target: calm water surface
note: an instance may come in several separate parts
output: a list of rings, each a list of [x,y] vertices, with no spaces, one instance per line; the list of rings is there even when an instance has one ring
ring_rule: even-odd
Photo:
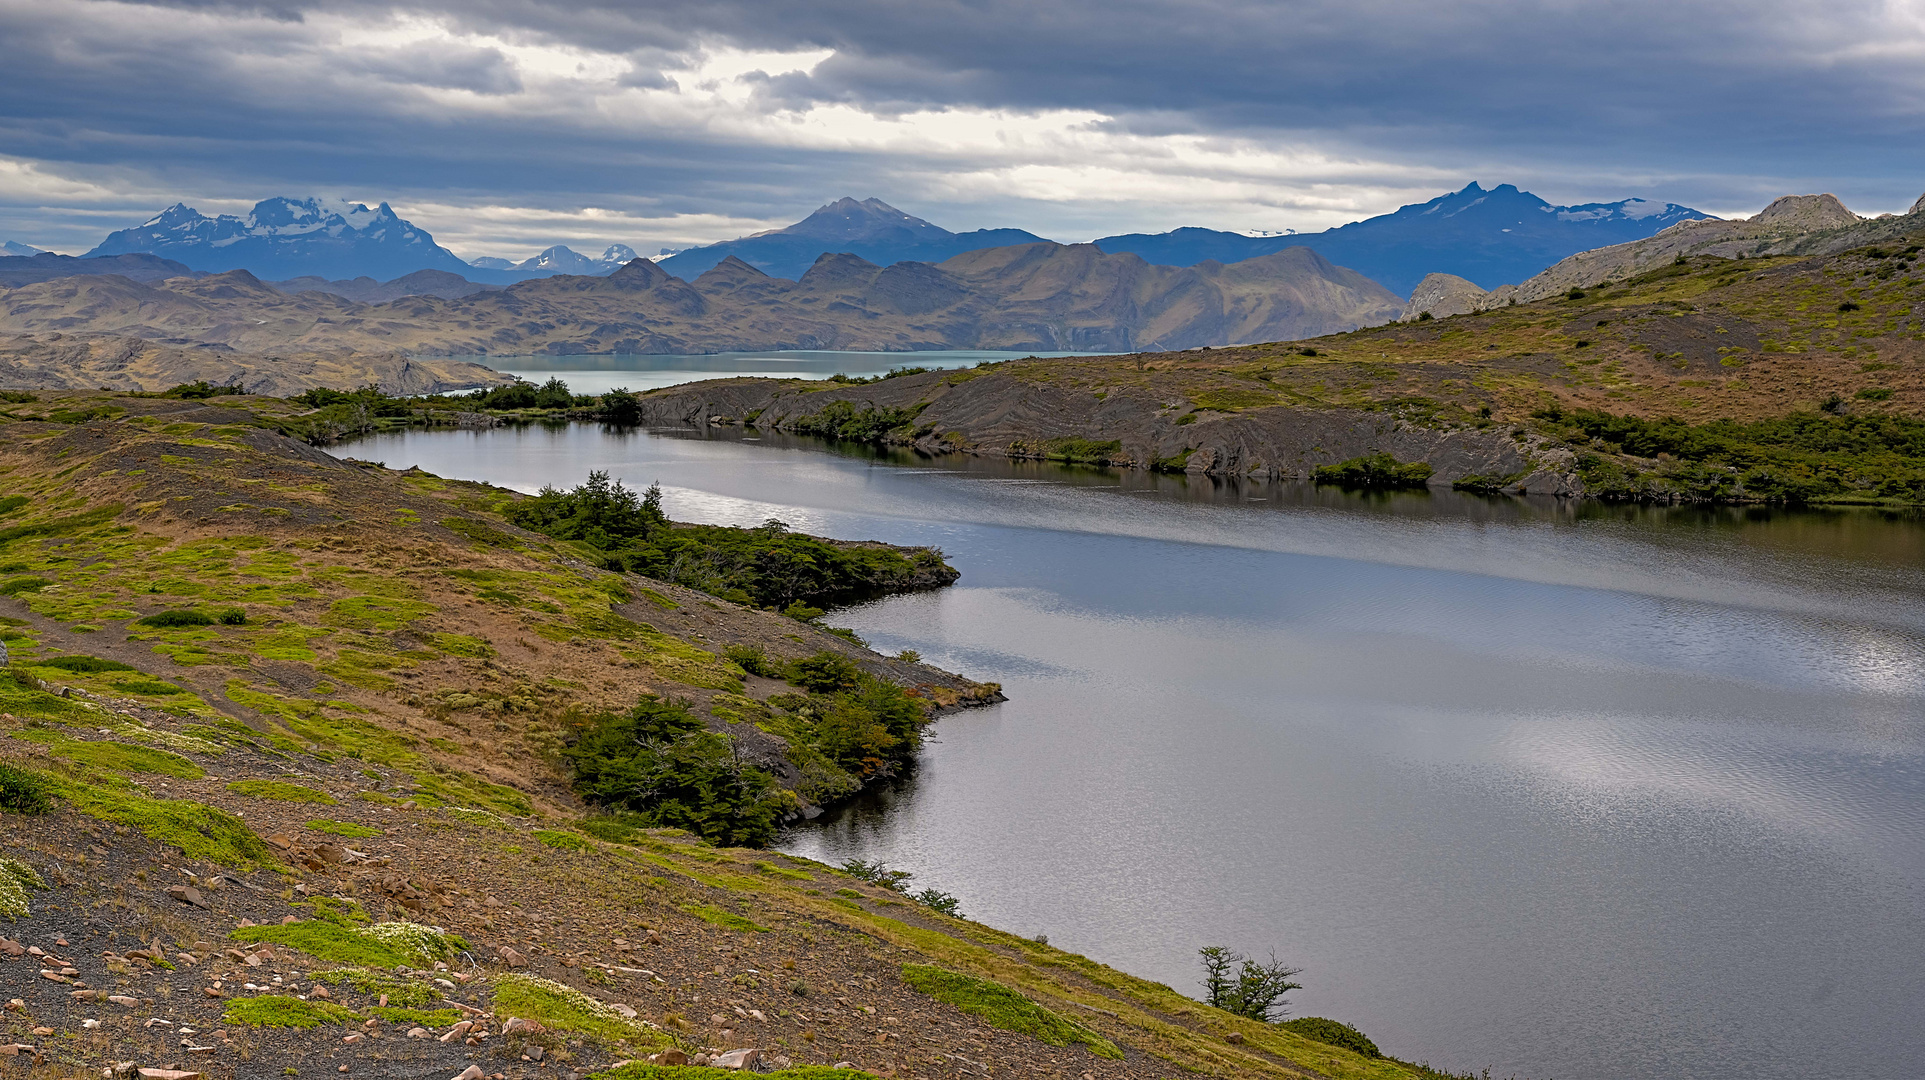
[[[577,427],[399,434],[353,445],[352,454],[530,490],[606,469],[638,486],[659,480],[675,518],[746,525],[775,516],[809,532],[941,546],[964,575],[957,587],[836,612],[880,649],[915,648],[933,663],[1006,686],[1007,704],[943,718],[913,780],[784,837],[784,849],[823,860],[884,859],[961,898],[968,914],[1194,993],[1196,948],[1209,943],[1280,957],[1306,969],[1293,1010],[1355,1022],[1396,1056],[1536,1078],[1913,1078],[1925,1070],[1925,530],[1916,519],[1868,514],[1584,508],[1443,494],[1353,497],[1292,484],[1222,484],[998,462],[889,460],[771,436],[624,433]]]
[[[914,366],[936,369],[970,367],[979,363],[1033,356],[1049,357],[1092,354],[957,350],[910,352],[814,351],[765,351],[686,355],[624,354],[572,355],[482,355],[456,356],[451,359],[471,361],[539,383],[559,377],[577,394],[601,394],[617,388],[642,391],[704,379],[745,376],[800,379],[826,379],[837,373],[866,377],[884,373],[895,367]]]

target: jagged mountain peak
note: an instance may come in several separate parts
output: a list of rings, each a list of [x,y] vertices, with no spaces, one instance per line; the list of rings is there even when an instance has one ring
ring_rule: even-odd
[[[392,278],[426,268],[460,273],[469,266],[436,243],[428,232],[399,217],[386,201],[374,207],[341,198],[276,196],[257,202],[246,216],[206,215],[180,201],[141,224],[111,233],[89,256],[149,253],[171,258],[194,269],[218,273],[243,268],[269,280],[314,276],[326,279]]]

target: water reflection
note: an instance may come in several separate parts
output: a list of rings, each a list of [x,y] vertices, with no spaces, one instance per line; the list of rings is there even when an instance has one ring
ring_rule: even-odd
[[[1914,516],[1881,512],[1615,507],[1424,492],[1361,497],[1295,483],[1238,482],[966,458],[933,461],[750,432],[634,433],[579,427],[397,435],[354,446],[353,454],[531,489],[604,468],[636,485],[660,480],[676,518],[752,525],[772,515],[814,532],[943,546],[965,577],[957,587],[837,612],[880,649],[914,648],[935,663],[1006,684],[1008,704],[944,718],[911,781],[872,794],[785,838],[786,848],[830,861],[880,857],[961,898],[967,913],[1179,987],[1194,986],[1194,948],[1211,942],[1284,956],[1308,970],[1297,1011],[1355,1021],[1394,1054],[1462,1067],[1558,1078],[1912,1076],[1925,1048],[1915,1017],[1925,992],[1925,693],[1925,531]]]

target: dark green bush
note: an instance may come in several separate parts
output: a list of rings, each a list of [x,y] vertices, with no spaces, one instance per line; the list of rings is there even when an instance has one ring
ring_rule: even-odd
[[[36,661],[36,666],[49,667],[76,673],[93,673],[111,671],[132,671],[137,670],[130,666],[114,660],[81,655],[63,655]]]
[[[787,681],[815,693],[829,693],[856,688],[862,673],[853,661],[834,653],[824,651],[809,657],[792,661],[787,668]]]
[[[1320,485],[1332,485],[1353,489],[1393,489],[1425,486],[1433,471],[1432,466],[1425,462],[1401,463],[1388,453],[1377,453],[1347,460],[1334,465],[1317,467],[1313,473],[1313,481]]]
[[[52,809],[42,778],[34,774],[0,762],[0,810],[24,815],[45,815]]]
[[[50,580],[34,576],[24,576],[12,578],[0,583],[0,595],[13,596],[29,592],[37,592],[51,584]]]
[[[1368,1058],[1378,1058],[1382,1056],[1374,1042],[1353,1026],[1322,1017],[1303,1017],[1282,1022],[1278,1026],[1315,1041],[1350,1050]]]
[[[205,399],[222,396],[240,395],[245,392],[239,385],[213,385],[201,379],[191,383],[179,384],[161,393],[159,397],[177,399]]]
[[[519,526],[561,539],[582,541],[601,551],[603,565],[685,585],[732,601],[779,609],[799,601],[815,605],[852,602],[907,589],[947,584],[959,576],[933,548],[904,550],[882,545],[834,544],[819,538],[790,532],[783,522],[771,520],[754,529],[720,526],[675,525],[663,515],[658,487],[639,494],[603,472],[593,472],[586,483],[568,492],[550,488],[510,506],[504,515]]]
[[[759,646],[747,645],[732,645],[724,650],[724,656],[750,674],[765,677],[781,677],[783,668],[771,660]]]
[[[719,845],[764,846],[771,840],[786,802],[769,773],[738,761],[728,736],[707,730],[701,720],[682,705],[647,697],[626,714],[604,716],[595,722],[565,754],[574,767],[573,787],[585,800],[610,810],[629,814],[651,826],[683,828]]]
[[[171,609],[146,616],[138,620],[138,625],[160,628],[180,628],[209,626],[215,624],[215,618],[205,612],[194,610]]]
[[[247,614],[244,609],[237,607],[228,607],[217,610],[214,614],[218,622],[224,625],[244,625],[247,621]]]
[[[816,413],[796,419],[794,427],[797,432],[841,440],[872,443],[883,441],[884,436],[893,430],[909,426],[921,410],[917,408],[879,408],[871,404],[859,408],[849,401],[834,401]]]

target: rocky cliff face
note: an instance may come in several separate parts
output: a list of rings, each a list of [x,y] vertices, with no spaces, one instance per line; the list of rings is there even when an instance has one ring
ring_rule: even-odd
[[[701,353],[753,349],[849,349],[891,351],[955,348],[1124,351],[1301,338],[1389,322],[1402,306],[1395,294],[1302,248],[1235,263],[1183,268],[1152,266],[1134,255],[1107,255],[1092,246],[1044,243],[970,252],[939,264],[900,263],[883,268],[852,255],[824,255],[798,280],[772,278],[739,259],[727,258],[690,284],[639,258],[608,277],[563,275],[465,296],[414,295],[373,305],[318,290],[289,295],[244,272],[140,284],[113,276],[49,281],[0,294],[0,330],[110,333],[178,344],[218,344],[246,351],[312,349],[447,355],[484,354]]]

